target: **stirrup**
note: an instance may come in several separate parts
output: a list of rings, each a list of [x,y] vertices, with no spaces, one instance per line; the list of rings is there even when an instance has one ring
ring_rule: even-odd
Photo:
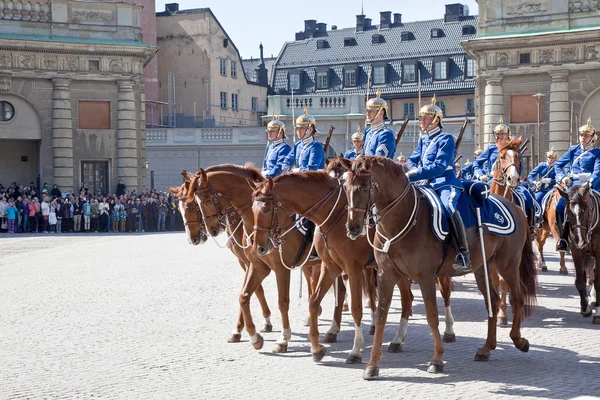
[[[457,255],[453,264],[453,267],[455,271],[455,275],[463,275],[469,273],[473,271],[471,263],[467,263],[466,257],[465,257],[461,251]]]
[[[556,251],[559,252],[566,252],[568,249],[568,244],[566,240],[561,238],[556,245]]]

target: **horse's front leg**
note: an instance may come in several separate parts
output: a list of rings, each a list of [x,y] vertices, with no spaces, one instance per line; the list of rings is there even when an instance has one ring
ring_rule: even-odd
[[[355,333],[354,344],[346,363],[353,364],[362,363],[362,347],[364,342],[361,323],[363,314],[362,306],[363,274],[361,270],[362,266],[358,265],[350,267],[352,271],[348,274],[350,287],[351,303],[351,310],[355,325]],[[361,271],[357,273],[354,271]]]
[[[250,299],[252,295],[261,284],[264,279],[271,271],[265,264],[251,262],[246,275],[246,280],[239,297],[239,303],[243,313],[246,330],[250,337],[250,342],[256,350],[260,350],[263,347],[264,341],[260,334],[257,333],[252,318],[250,308]]]
[[[402,343],[404,343],[407,334],[408,324],[408,320],[412,313],[412,305],[414,296],[411,290],[412,281],[409,279],[401,278],[397,283],[401,297],[401,308],[402,306],[400,323],[394,338],[390,343],[387,351],[393,353],[402,352]]]
[[[475,361],[488,361],[491,355],[491,351],[495,349],[497,345],[497,324],[498,306],[499,298],[498,293],[494,290],[490,290],[491,299],[491,307],[493,315],[492,315],[491,319],[488,314],[488,327],[487,338],[485,344],[477,350],[475,357]],[[476,279],[477,285],[484,298],[485,302],[486,310],[488,310],[488,301],[486,287],[484,266],[475,270],[474,274]],[[494,275],[490,273],[490,280],[491,282]]]
[[[283,353],[287,352],[288,345],[292,334],[290,326],[289,317],[290,289],[290,282],[291,274],[289,270],[280,264],[274,271],[276,275],[277,288],[278,294],[278,304],[282,321],[282,331],[280,337],[276,342],[276,346],[272,350],[273,353]]]
[[[592,321],[595,324],[600,324],[600,305],[597,297],[600,292],[600,251],[597,251],[594,258],[595,264],[594,271],[590,271],[590,276],[594,278],[591,286],[590,301],[594,302],[595,309],[596,311]]]
[[[427,276],[418,281],[422,294],[426,310],[427,321],[430,328],[431,329],[434,342],[434,355],[430,362],[427,372],[432,373],[441,373],[444,369],[443,359],[444,345],[441,338],[439,330],[439,318],[436,299],[436,284],[434,276]]]
[[[592,316],[592,309],[588,302],[587,293],[586,270],[587,272],[587,259],[586,254],[582,251],[577,249],[577,250],[572,251],[573,263],[574,263],[576,276],[575,283],[576,288],[580,296],[580,314],[585,317],[589,317]]]
[[[547,225],[545,222],[542,227],[538,230],[538,234],[536,240],[537,249],[538,249],[540,267],[542,272],[547,272],[548,270],[545,260],[544,256],[543,251],[544,246],[549,234]]]
[[[310,327],[308,336],[311,344],[311,351],[314,361],[318,362],[322,360],[326,353],[325,349],[319,342],[318,317],[318,313],[321,306],[321,301],[332,285],[335,279],[341,274],[341,270],[336,266],[329,265],[323,262],[321,266],[319,279],[314,292],[309,302],[309,317]],[[329,331],[326,335],[326,341],[335,342],[340,327],[334,318],[332,325]],[[338,299],[338,307],[340,311],[340,319],[341,317],[341,299]]]
[[[454,321],[453,315],[451,309],[451,305],[450,300],[452,289],[452,283],[451,278],[445,277],[438,277],[438,286],[441,293],[444,301],[445,311],[445,329],[443,337],[443,341],[447,343],[455,342],[456,340],[455,333],[453,329]]]

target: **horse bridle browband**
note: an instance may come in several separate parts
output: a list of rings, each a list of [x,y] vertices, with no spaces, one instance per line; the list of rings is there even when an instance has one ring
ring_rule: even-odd
[[[244,212],[251,207],[251,203],[249,202],[238,208],[234,205],[231,197],[216,191],[209,181],[207,183],[207,187],[196,189],[196,192],[204,192],[209,191],[216,209],[217,213],[209,216],[202,216],[202,218],[205,223],[210,220],[217,218],[220,224],[225,227],[233,225],[238,221],[234,220],[230,221],[230,217],[233,217],[237,214],[241,217]],[[221,206],[220,201],[221,198],[229,199],[230,207],[225,209]]]

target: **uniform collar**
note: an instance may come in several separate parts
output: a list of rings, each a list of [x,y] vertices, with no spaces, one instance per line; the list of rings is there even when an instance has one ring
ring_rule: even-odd
[[[437,134],[441,132],[441,128],[438,126],[436,126],[436,127],[430,130],[424,132],[424,135],[428,136],[431,138],[437,135]]]
[[[276,140],[272,141],[271,140],[271,144],[274,146],[276,146],[284,142],[283,138],[279,139]]]
[[[305,143],[305,145],[313,142],[314,140],[315,142],[315,139],[313,135],[310,136],[301,140],[304,145]]]
[[[358,150],[354,149],[356,154],[358,155],[362,155],[364,152],[364,145],[362,148]]]
[[[587,146],[584,147],[584,146],[580,144],[579,147],[580,145],[581,150],[586,151],[588,151],[594,148],[595,147],[593,142],[591,143]]]
[[[377,124],[372,124],[370,128],[372,132],[377,132],[385,128],[385,124],[383,121]]]

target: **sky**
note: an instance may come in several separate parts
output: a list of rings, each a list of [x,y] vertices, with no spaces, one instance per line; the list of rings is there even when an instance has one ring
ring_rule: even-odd
[[[242,58],[259,57],[259,43],[264,44],[264,57],[277,56],[286,41],[294,41],[295,33],[304,30],[304,20],[312,19],[326,23],[329,30],[333,24],[340,29],[355,25],[356,15],[361,13],[361,0],[307,0],[299,2],[293,2],[286,0],[232,0],[228,1],[218,0],[193,1],[189,0],[156,0],[156,12],[163,11],[166,3],[179,2],[179,10],[207,7],[211,9],[238,49]],[[403,22],[427,20],[443,18],[446,4],[460,3],[468,6],[470,15],[476,15],[478,8],[475,0],[382,0],[376,1],[368,0],[364,2],[364,14],[371,19],[373,24],[379,24],[379,11],[388,11],[401,14]]]

